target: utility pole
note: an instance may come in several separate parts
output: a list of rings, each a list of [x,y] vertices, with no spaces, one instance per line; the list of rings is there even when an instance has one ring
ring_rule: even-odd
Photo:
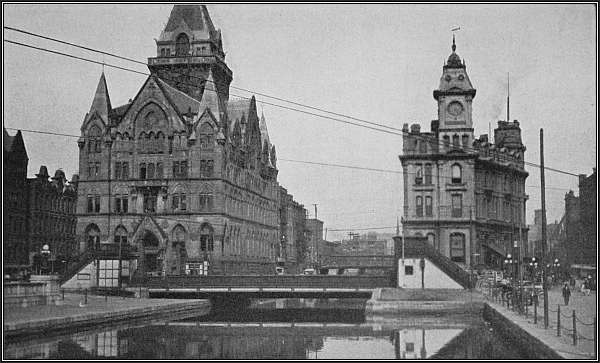
[[[542,219],[542,227],[541,225],[542,233],[542,271],[544,303],[544,326],[546,330],[548,327],[548,301],[547,280],[546,259],[547,261],[546,250],[547,246],[546,245],[547,241],[546,240],[546,220],[545,197],[545,171],[544,164],[543,141],[543,127],[540,130],[540,167],[541,189],[541,197]]]
[[[317,216],[317,205],[319,204],[311,204],[314,206],[315,212],[315,217],[313,218],[318,219]]]

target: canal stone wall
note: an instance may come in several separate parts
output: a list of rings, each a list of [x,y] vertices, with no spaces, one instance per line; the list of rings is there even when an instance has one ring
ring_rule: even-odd
[[[103,303],[104,298],[89,296],[89,305],[66,304],[62,306],[56,306],[52,309],[43,309],[36,307],[21,309],[4,309],[4,331],[5,337],[12,337],[24,335],[33,335],[96,326],[147,318],[162,318],[173,319],[186,317],[192,315],[200,315],[207,314],[212,306],[208,300],[197,300],[163,301],[154,299],[114,298],[109,304]]]
[[[564,357],[562,356],[553,349],[523,329],[517,324],[513,322],[500,312],[493,307],[486,303],[484,307],[483,314],[484,319],[490,323],[492,327],[498,331],[503,337],[522,348],[526,356],[535,357],[538,359],[564,359]]]

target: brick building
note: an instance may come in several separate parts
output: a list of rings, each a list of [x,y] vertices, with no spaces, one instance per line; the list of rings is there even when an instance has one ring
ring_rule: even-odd
[[[597,258],[597,236],[596,232],[597,224],[597,191],[596,170],[594,167],[593,172],[589,177],[584,174],[579,175],[579,197],[573,191],[569,191],[565,196],[565,212],[564,216],[565,242],[565,247],[569,264],[578,264],[595,265]]]
[[[50,181],[46,166],[41,166],[39,172],[35,178],[26,178],[28,159],[20,130],[15,136],[10,136],[4,128],[4,203],[3,207],[4,215],[4,265],[5,271],[12,271],[22,268],[31,268],[34,261],[34,256],[38,255],[44,245],[49,245],[52,260],[57,260],[54,271],[61,272],[63,262],[68,263],[77,253],[75,234],[75,207],[77,195],[77,175],[73,176],[72,183],[68,183],[63,170],[57,170]]]
[[[283,197],[277,179],[276,150],[269,138],[265,118],[257,114],[256,99],[229,100],[229,87],[233,74],[226,64],[220,29],[216,31],[205,5],[174,5],[165,28],[156,42],[157,55],[148,59],[149,76],[137,94],[128,104],[112,107],[104,73],[100,78],[89,113],[84,118],[78,143],[80,151],[80,169],[77,235],[81,251],[97,251],[107,258],[106,269],[114,269],[118,250],[128,262],[128,270],[132,275],[274,273],[276,257],[280,255],[280,220],[283,208],[288,222],[285,232],[291,244],[287,250],[290,260],[294,259],[293,244],[304,231],[288,221],[300,220],[302,206]],[[106,286],[114,286],[117,274],[99,271],[98,275],[115,276]]]
[[[524,157],[525,147],[521,141],[519,122],[498,121],[498,126],[494,131],[494,143],[489,142],[487,134],[474,139],[472,112],[472,103],[476,93],[467,73],[465,64],[455,52],[456,46],[453,41],[452,52],[443,68],[438,89],[434,90],[433,95],[438,104],[438,119],[431,122],[431,132],[421,132],[420,124],[404,124],[403,153],[400,158],[403,167],[404,193],[404,206],[403,229],[406,236],[424,236],[440,252],[462,266],[482,264],[499,267],[507,254],[515,254],[512,241],[517,240],[527,241],[527,229],[525,223],[525,204],[528,197],[525,193],[525,180],[528,174],[524,169]]]
[[[295,201],[285,188],[279,186],[279,215],[280,241],[280,254],[277,256],[283,258],[287,272],[292,273],[297,273],[301,271],[306,259],[307,245],[307,220],[306,218],[307,212],[303,205]]]

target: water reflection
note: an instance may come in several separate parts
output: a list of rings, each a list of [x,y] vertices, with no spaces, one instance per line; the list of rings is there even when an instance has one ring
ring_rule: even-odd
[[[275,309],[268,304],[259,304],[251,309],[235,312],[215,311],[206,316],[176,321],[154,323],[140,326],[79,333],[66,336],[18,342],[8,342],[5,346],[5,357],[11,359],[224,359],[510,359],[525,358],[511,346],[507,346],[482,320],[459,317],[440,317],[436,318],[415,316],[396,319],[383,319],[376,322],[364,320],[364,316],[346,302],[341,304],[310,302],[314,307],[300,311],[302,306],[296,302],[283,304],[281,308]]]

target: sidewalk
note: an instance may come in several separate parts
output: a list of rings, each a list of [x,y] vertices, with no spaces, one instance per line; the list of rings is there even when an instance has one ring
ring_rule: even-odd
[[[63,305],[43,305],[24,308],[12,307],[3,309],[4,335],[31,334],[52,330],[56,330],[121,321],[146,317],[159,316],[167,314],[171,315],[185,313],[201,313],[208,312],[210,305],[209,301],[203,300],[128,298],[110,296],[108,297],[92,295],[87,296],[87,305],[83,306],[84,296],[79,294],[65,294]]]
[[[543,300],[539,300],[537,324],[534,324],[533,306],[528,306],[527,316],[521,315],[497,302],[488,300],[488,304],[527,331],[562,355],[571,359],[593,359],[594,351],[594,327],[593,322],[596,315],[596,291],[592,292],[588,297],[577,291],[573,292],[568,306],[565,306],[563,301],[561,287],[556,287],[548,292],[549,323],[548,329],[544,329],[544,323]],[[573,345],[572,325],[573,321],[572,316],[572,310],[576,310],[577,322],[577,345]],[[557,336],[557,318],[558,304],[560,304],[561,312],[561,336]]]

